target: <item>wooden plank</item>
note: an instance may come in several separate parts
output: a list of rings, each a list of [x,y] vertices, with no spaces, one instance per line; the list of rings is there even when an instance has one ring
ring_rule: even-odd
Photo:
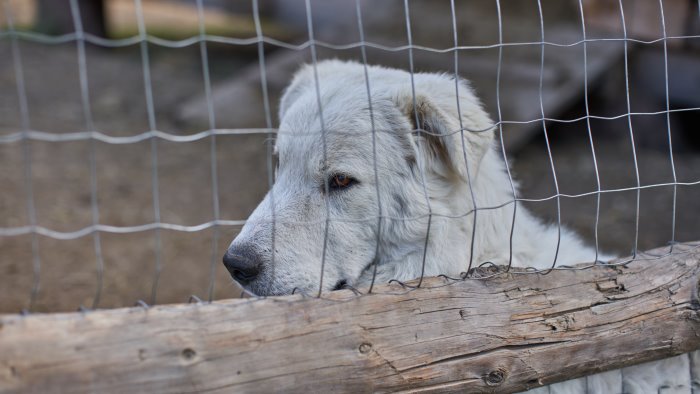
[[[54,35],[67,34],[76,31],[75,23],[73,19],[73,9],[69,0],[38,0],[35,5],[38,11],[35,25],[35,29],[46,34]],[[102,0],[79,0],[76,3],[80,16],[83,32],[106,38],[104,4]]]
[[[141,3],[140,13],[143,18],[148,34],[164,38],[178,40],[191,38],[199,34],[199,14],[196,2],[175,2],[167,0],[149,0]],[[223,11],[215,7],[209,7],[203,1],[202,16],[207,34],[239,38],[249,38],[257,35],[252,14],[240,14]],[[132,0],[110,0],[105,3],[108,29],[112,37],[130,37],[139,35],[136,3]],[[289,40],[294,38],[295,34],[290,32],[288,27],[267,18],[262,19],[265,36],[283,40]],[[247,47],[257,50],[256,46],[252,45]],[[238,48],[245,49],[246,45]]]
[[[351,291],[333,292],[320,299],[297,296],[232,300],[200,305],[173,305],[73,313],[22,316],[0,315],[0,392],[273,392],[364,392],[413,390],[431,392],[512,392],[700,349],[700,303],[698,299],[700,244],[676,246],[674,255],[613,268],[554,271],[547,275],[507,273],[488,280],[471,280],[447,285],[444,278],[425,279],[426,288],[409,291],[396,284],[379,286],[377,294],[356,297]],[[666,247],[649,253],[664,254]]]

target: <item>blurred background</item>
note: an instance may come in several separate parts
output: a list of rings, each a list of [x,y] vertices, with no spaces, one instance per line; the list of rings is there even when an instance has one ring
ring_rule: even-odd
[[[186,302],[190,295],[219,299],[241,295],[219,260],[240,226],[224,226],[191,232],[155,230],[122,233],[100,232],[98,244],[92,234],[66,240],[28,234],[14,235],[13,230],[31,224],[29,189],[31,186],[37,224],[65,235],[93,225],[90,158],[92,149],[99,223],[119,227],[139,226],[157,221],[192,227],[215,219],[213,183],[218,186],[219,219],[244,221],[268,190],[266,127],[276,127],[277,100],[298,65],[311,61],[306,9],[304,0],[262,0],[258,2],[272,123],[266,123],[253,4],[249,1],[204,0],[199,10],[195,0],[76,0],[87,37],[85,56],[87,92],[81,92],[79,41],[69,0],[4,0],[0,12],[0,313],[14,313],[29,307],[37,263],[41,263],[32,311],[69,311],[92,306],[100,286],[99,307],[132,306],[136,300],[161,303]],[[369,63],[409,69],[406,10],[411,28],[415,71],[455,71],[453,46],[458,45],[458,73],[471,82],[493,118],[504,122],[502,129],[508,159],[521,186],[520,198],[541,199],[556,195],[555,174],[560,193],[573,195],[598,191],[596,163],[602,190],[628,189],[601,194],[598,233],[601,250],[627,256],[636,246],[641,250],[667,245],[674,237],[677,242],[700,240],[700,13],[697,0],[636,1],[588,0],[582,2],[584,24],[578,1],[503,1],[500,18],[496,0],[455,0],[457,44],[453,38],[451,5],[449,1],[409,0],[407,11],[402,1],[361,1],[361,13]],[[356,3],[350,0],[310,0],[318,57],[362,60]],[[26,129],[59,135],[91,129],[82,98],[87,95],[93,130],[115,137],[137,136],[152,129],[183,136],[211,129],[251,129],[245,132],[187,142],[156,140],[157,164],[153,159],[151,138],[123,145],[86,139],[56,142],[13,138]],[[597,195],[561,199],[561,220],[592,243],[595,237]],[[557,201],[553,198],[523,204],[550,223],[557,221]],[[208,109],[204,63],[210,76],[213,117]],[[679,181],[675,202],[673,185],[642,188],[637,207],[637,186],[673,183]],[[157,170],[158,211],[154,203],[153,169]],[[27,117],[22,116],[22,92],[27,95]],[[149,122],[148,95],[153,99],[153,117]],[[215,154],[216,183],[212,175],[212,148]],[[545,142],[545,129],[549,138],[552,161]],[[95,273],[103,265],[102,285]],[[587,37],[584,62],[583,26]],[[504,45],[499,47],[499,25]],[[138,30],[141,17],[146,31]]]

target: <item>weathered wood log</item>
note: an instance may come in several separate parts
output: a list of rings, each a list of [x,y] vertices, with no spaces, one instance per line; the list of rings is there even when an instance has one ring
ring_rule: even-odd
[[[174,305],[61,314],[0,316],[0,392],[321,392],[418,391],[441,392],[511,392],[700,349],[699,250],[678,244],[673,255],[616,267],[553,271],[549,275],[505,273],[490,279],[449,283],[441,277],[424,280],[424,288],[410,291],[396,284],[377,287],[377,294],[358,296],[349,291],[334,292],[319,299],[299,296],[232,300],[199,305]]]

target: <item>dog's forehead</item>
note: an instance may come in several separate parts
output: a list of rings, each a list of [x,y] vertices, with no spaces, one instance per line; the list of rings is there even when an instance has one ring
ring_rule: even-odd
[[[334,155],[342,155],[365,156],[372,151],[372,141],[373,135],[378,143],[395,139],[400,135],[402,129],[407,127],[401,114],[389,100],[374,96],[370,107],[366,93],[351,88],[346,91],[336,89],[321,95],[321,110],[319,110],[319,101],[314,91],[302,95],[287,111],[280,127],[277,142],[278,153],[282,156],[302,156],[308,161],[308,155],[323,155],[323,146],[325,142],[326,153],[331,160]]]
[[[335,86],[326,88],[319,92],[320,98],[315,89],[307,88],[290,107],[282,120],[281,128],[291,134],[305,134],[311,131],[319,132],[323,129],[337,128],[345,125],[349,127],[356,127],[362,124],[370,124],[370,107],[366,93],[362,94],[360,90],[356,88],[341,89]],[[374,97],[372,101],[378,101]]]

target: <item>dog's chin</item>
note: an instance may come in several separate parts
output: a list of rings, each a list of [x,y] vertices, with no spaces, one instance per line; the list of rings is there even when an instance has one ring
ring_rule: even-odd
[[[298,294],[307,295],[314,295],[318,294],[318,285],[311,286],[309,285],[293,287],[285,286],[276,286],[275,284],[254,282],[249,284],[242,284],[236,281],[239,287],[243,288],[243,296],[258,297],[281,296]],[[348,289],[352,289],[352,281],[347,279],[341,279],[334,282],[334,286],[324,286],[323,293],[327,292]]]
[[[252,297],[260,297],[281,296],[297,294],[303,294],[305,295],[316,294],[318,290],[317,286],[315,287],[311,286],[297,287],[282,286],[269,283],[257,282],[258,281],[248,284],[241,284],[237,282],[239,286],[243,289],[245,295]]]
[[[277,289],[272,287],[261,285],[244,285],[246,286],[240,285],[244,290],[245,294],[251,297],[257,297],[280,296],[289,295],[293,293],[293,289],[286,290],[284,289]]]

